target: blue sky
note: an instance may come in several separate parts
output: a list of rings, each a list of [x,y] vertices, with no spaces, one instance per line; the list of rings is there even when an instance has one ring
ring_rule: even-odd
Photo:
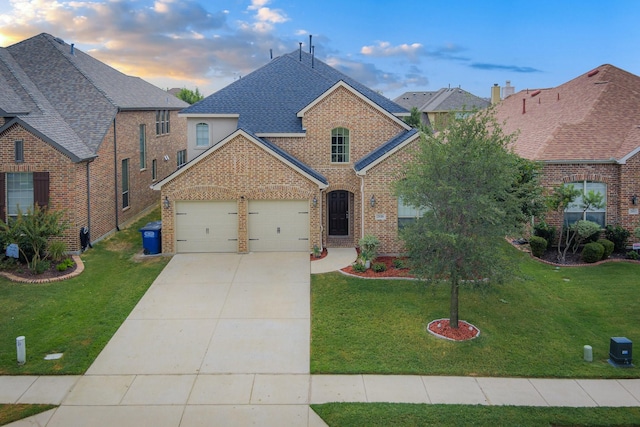
[[[640,76],[640,0],[552,0],[487,0],[483,1],[389,0],[262,0],[192,1],[186,0],[126,1],[0,0],[0,48],[43,32],[56,36],[127,74],[138,76],[162,88],[179,87],[196,88],[207,95],[269,62],[271,49],[276,56],[296,50],[300,41],[306,51],[311,33],[317,57],[392,99],[406,91],[430,90],[459,86],[479,96],[490,97],[490,86],[510,80],[516,90],[557,86],[604,63],[609,63]]]

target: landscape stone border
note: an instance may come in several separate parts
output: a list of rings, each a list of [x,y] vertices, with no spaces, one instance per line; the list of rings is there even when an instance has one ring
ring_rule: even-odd
[[[72,259],[73,259],[76,265],[76,269],[72,272],[68,274],[56,277],[51,278],[37,279],[29,279],[17,276],[7,272],[0,271],[0,275],[1,275],[14,282],[22,283],[39,284],[48,283],[66,280],[77,276],[81,274],[84,270],[84,265],[80,257],[76,255],[72,255]]]

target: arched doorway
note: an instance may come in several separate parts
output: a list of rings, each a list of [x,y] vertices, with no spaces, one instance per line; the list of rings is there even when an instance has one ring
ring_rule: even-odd
[[[348,236],[350,228],[350,192],[343,190],[336,190],[327,194],[328,208],[328,236]]]

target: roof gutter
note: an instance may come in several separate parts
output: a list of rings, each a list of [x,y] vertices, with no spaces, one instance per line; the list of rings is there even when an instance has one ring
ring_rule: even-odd
[[[114,191],[115,199],[114,197],[115,220],[115,227],[117,231],[120,231],[119,226],[119,212],[118,197],[119,199],[118,190],[118,159],[116,126],[116,122],[117,112],[113,119],[113,139],[114,161]],[[117,110],[120,112],[120,109]]]
[[[552,165],[559,164],[621,164],[621,162],[614,158],[612,158],[607,160],[603,159],[585,159],[563,160],[538,160],[543,163]]]

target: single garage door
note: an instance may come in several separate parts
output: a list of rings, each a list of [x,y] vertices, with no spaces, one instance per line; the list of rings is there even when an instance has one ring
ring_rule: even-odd
[[[309,200],[255,200],[249,202],[249,214],[248,218],[249,236],[249,250],[254,252],[267,251],[309,251]]]
[[[175,225],[176,239],[176,253],[200,252],[238,252],[238,214],[236,201],[176,201],[176,221]]]

